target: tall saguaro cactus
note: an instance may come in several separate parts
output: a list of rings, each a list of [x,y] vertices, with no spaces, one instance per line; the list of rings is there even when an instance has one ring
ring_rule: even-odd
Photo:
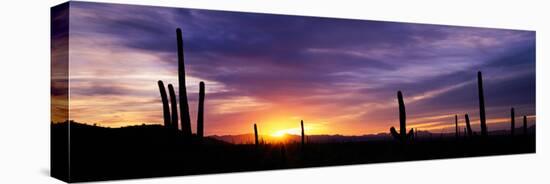
[[[398,99],[399,111],[400,127],[400,131],[399,134],[393,126],[390,129],[390,131],[394,138],[395,138],[403,142],[404,142],[412,138],[413,134],[413,129],[410,130],[408,134],[407,135],[406,122],[406,113],[405,106],[402,93],[401,91],[398,91],[397,95]]]
[[[170,127],[171,123],[170,118],[170,113],[167,96],[166,91],[164,84],[160,79],[158,82],[159,92],[160,90],[160,92],[163,109],[164,125],[166,127]]]
[[[469,137],[473,136],[473,134],[470,124],[470,122],[468,114],[465,114],[466,129],[467,131],[468,136],[471,136]]]
[[[511,108],[511,132],[510,132],[512,136],[515,134],[515,113],[514,108]]]
[[[176,96],[174,89],[172,84],[169,84],[168,86],[170,98],[171,114],[171,128],[178,130],[178,112]]]
[[[305,144],[305,138],[304,127],[303,120],[301,120],[301,142],[302,148]]]
[[[199,85],[199,97],[198,108],[197,127],[197,133],[198,137],[202,138],[204,135],[204,106],[205,90],[205,86],[204,82],[201,81]]]
[[[188,102],[186,87],[185,68],[184,61],[183,48],[182,33],[180,28],[177,28],[176,32],[177,34],[178,61],[178,78],[179,96],[180,110],[181,126],[182,132],[186,135],[192,135],[191,127],[191,123]]]
[[[258,125],[254,124],[254,128],[255,140],[255,146],[257,147],[259,144],[258,135],[257,126]]]
[[[488,134],[486,122],[485,105],[484,97],[483,84],[482,75],[481,71],[478,71],[477,77],[478,83],[478,89],[479,105],[480,119],[481,135],[483,136],[487,136]]]
[[[459,137],[458,132],[458,115],[455,114],[455,135],[458,140],[458,135]]]

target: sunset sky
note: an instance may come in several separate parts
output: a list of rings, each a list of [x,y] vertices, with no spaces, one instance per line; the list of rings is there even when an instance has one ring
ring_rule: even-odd
[[[299,122],[303,119],[308,134],[332,134],[355,135],[388,132],[390,127],[399,125],[396,91],[403,91],[408,116],[407,127],[436,132],[454,131],[454,115],[458,114],[462,126],[465,112],[469,114],[475,131],[479,130],[476,74],[478,70],[483,72],[489,130],[509,128],[509,111],[512,106],[516,108],[517,126],[521,125],[520,116],[529,115],[530,126],[535,120],[535,31],[524,31],[339,19],[155,7],[71,2],[69,52],[70,66],[70,119],[84,123],[112,127],[139,124],[162,124],[162,106],[157,84],[157,79],[177,86],[177,70],[176,27],[182,28],[189,96],[193,131],[195,128],[199,80],[206,82],[205,123],[205,135],[216,135],[251,133],[253,123],[257,123],[261,134],[274,134],[281,131],[292,133],[299,133]]]

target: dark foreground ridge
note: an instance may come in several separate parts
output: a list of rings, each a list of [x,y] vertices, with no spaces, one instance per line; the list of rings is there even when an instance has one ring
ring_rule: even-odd
[[[194,134],[190,139],[173,129],[158,125],[147,125],[118,128],[106,128],[82,124],[74,122],[52,124],[52,142],[61,141],[68,141],[62,137],[70,131],[70,182],[156,177],[264,170],[342,165],[419,160],[527,153],[535,153],[535,127],[530,127],[526,136],[493,135],[486,138],[480,137],[464,137],[457,139],[453,136],[445,136],[420,139],[404,144],[400,141],[391,139],[381,140],[345,142],[309,142],[302,147],[300,142],[281,144],[273,144],[261,143],[257,146],[253,143],[249,144],[232,144],[208,137],[200,139]],[[52,149],[52,154],[58,156],[51,159],[66,159],[66,153],[55,153],[56,149]]]

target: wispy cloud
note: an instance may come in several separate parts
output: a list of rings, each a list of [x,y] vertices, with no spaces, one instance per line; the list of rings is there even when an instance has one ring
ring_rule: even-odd
[[[75,120],[101,123],[107,127],[136,123],[162,123],[161,111],[156,81],[177,84],[175,28],[182,27],[191,111],[194,118],[199,81],[205,81],[207,89],[206,102],[206,134],[225,134],[248,133],[253,122],[261,124],[266,130],[291,129],[299,123],[297,118],[316,123],[318,133],[360,134],[387,132],[388,127],[398,125],[396,91],[403,90],[410,123],[430,127],[439,127],[439,122],[451,114],[477,113],[476,71],[481,70],[484,74],[489,118],[506,117],[502,110],[511,106],[522,107],[524,114],[534,115],[535,111],[535,49],[535,32],[478,28],[319,18],[140,6],[110,5],[80,2],[71,2],[71,49],[71,114]]]

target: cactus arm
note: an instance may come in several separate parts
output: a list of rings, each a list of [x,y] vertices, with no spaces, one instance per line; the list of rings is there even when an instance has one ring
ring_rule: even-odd
[[[170,121],[170,113],[167,96],[165,88],[163,83],[160,79],[158,82],[159,92],[160,90],[160,92],[163,109],[164,126],[166,127],[170,127],[171,122]]]
[[[415,129],[411,128],[407,135],[405,136],[407,136],[407,140],[411,140],[414,139],[414,130]]]
[[[168,86],[170,98],[171,114],[172,119],[171,120],[171,127],[176,130],[178,130],[178,112],[176,96],[174,89],[171,83]]]
[[[465,114],[466,129],[467,129],[468,136],[473,136],[473,134],[470,124],[470,122],[468,114]]]
[[[391,126],[390,131],[391,135],[396,139],[401,140],[401,136],[400,135],[393,126],[392,128]]]

